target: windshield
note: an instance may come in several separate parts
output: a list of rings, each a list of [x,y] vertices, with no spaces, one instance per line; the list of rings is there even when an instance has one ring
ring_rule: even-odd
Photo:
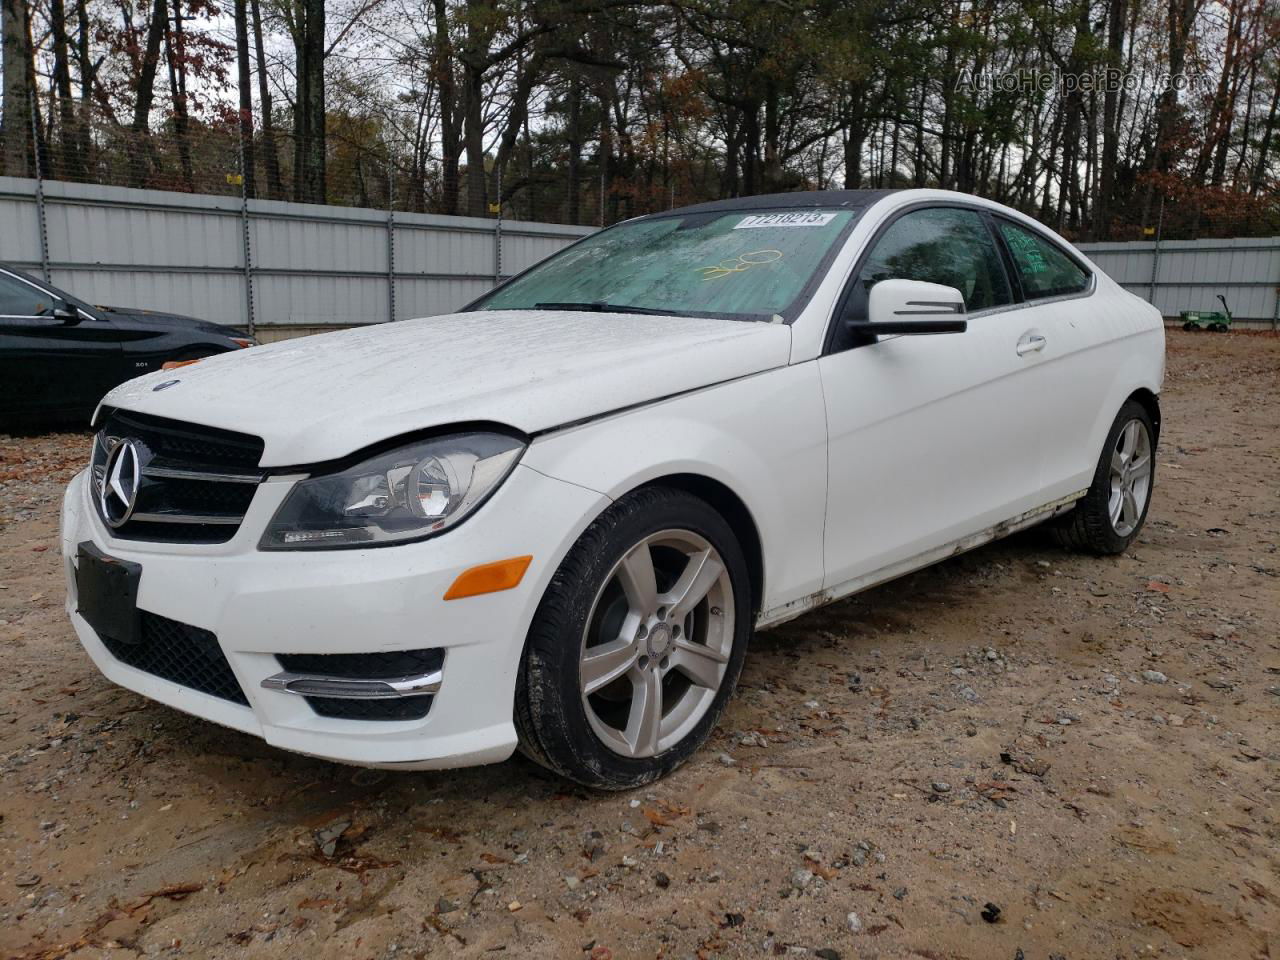
[[[620,224],[581,241],[478,301],[472,309],[569,309],[626,311],[740,319],[765,319],[798,311],[808,297],[810,282],[846,234],[858,211],[847,209],[829,210],[809,209],[715,212],[652,218]]]

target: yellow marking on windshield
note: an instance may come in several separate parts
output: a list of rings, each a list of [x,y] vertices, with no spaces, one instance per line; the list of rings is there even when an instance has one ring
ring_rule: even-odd
[[[765,249],[744,253],[736,257],[723,260],[712,266],[694,268],[703,273],[703,281],[711,280],[746,271],[751,267],[775,262],[783,258],[783,252],[775,249]]]

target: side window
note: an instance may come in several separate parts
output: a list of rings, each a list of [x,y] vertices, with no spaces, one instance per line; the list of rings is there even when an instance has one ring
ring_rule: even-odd
[[[863,298],[872,285],[882,279],[907,279],[941,284],[958,289],[964,297],[966,309],[971,312],[1012,303],[1011,291],[998,250],[981,216],[972,210],[953,208],[934,208],[912,211],[898,218],[877,240],[859,276],[857,294]]]
[[[1007,221],[998,220],[999,230],[1009,250],[1025,296],[1027,300],[1078,293],[1087,288],[1090,275],[1055,244],[1033,232]]]
[[[10,275],[0,272],[0,316],[10,316],[27,317],[38,316],[47,311],[53,306],[52,298],[40,290]]]

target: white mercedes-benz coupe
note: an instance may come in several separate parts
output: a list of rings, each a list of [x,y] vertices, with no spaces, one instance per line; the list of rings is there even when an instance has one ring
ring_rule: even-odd
[[[419,769],[503,761],[517,748],[554,771],[594,788],[632,788],[673,770],[705,741],[734,690],[752,632],[1037,522],[1048,521],[1065,545],[1102,555],[1122,552],[1142,527],[1152,490],[1164,361],[1163,319],[1049,229],[1002,205],[946,191],[798,192],[709,203],[627,221],[587,237],[485,295],[459,313],[282,342],[131,380],[102,400],[90,464],[67,489],[61,531],[71,622],[90,657],[111,680],[151,698],[299,752],[353,764]]]

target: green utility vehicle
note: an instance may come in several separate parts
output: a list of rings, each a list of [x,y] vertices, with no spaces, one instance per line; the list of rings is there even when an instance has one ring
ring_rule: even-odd
[[[1183,321],[1183,329],[1189,331],[1208,330],[1212,332],[1226,332],[1230,327],[1233,318],[1223,295],[1219,294],[1218,298],[1223,307],[1223,312],[1193,311],[1182,311],[1180,315]]]

